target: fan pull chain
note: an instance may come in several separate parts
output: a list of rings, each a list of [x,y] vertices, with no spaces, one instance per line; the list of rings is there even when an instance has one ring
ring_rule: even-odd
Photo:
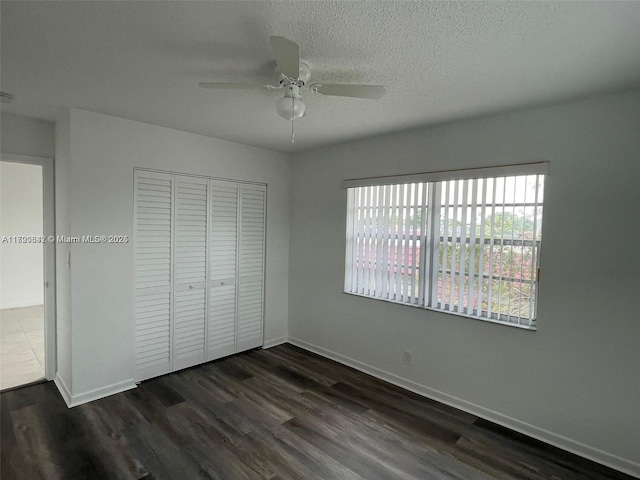
[[[292,114],[293,112],[291,123],[291,143],[294,144],[295,137],[294,136],[294,130],[295,110],[295,99],[292,95]]]

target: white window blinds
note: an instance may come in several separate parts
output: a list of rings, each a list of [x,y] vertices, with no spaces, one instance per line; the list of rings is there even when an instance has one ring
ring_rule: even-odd
[[[421,245],[425,245],[423,221],[427,197],[428,185],[421,183],[402,185],[385,185],[353,188],[349,190],[347,250],[346,290],[351,293],[356,293],[382,299],[418,305],[422,300],[420,284]]]
[[[345,292],[530,328],[535,328],[538,275],[543,207],[544,176],[548,171],[548,162],[534,164],[346,181],[348,200]],[[394,183],[400,179],[411,179],[412,183]]]

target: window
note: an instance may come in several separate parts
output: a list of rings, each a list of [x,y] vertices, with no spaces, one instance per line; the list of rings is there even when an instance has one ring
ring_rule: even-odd
[[[348,208],[346,250],[345,292],[400,303],[527,328],[535,329],[543,205],[544,178],[548,170],[548,162],[533,164],[345,181],[348,192]]]

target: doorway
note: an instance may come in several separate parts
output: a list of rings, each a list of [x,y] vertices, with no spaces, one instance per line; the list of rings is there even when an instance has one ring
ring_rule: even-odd
[[[0,390],[10,389],[53,377],[55,370],[55,319],[54,264],[55,240],[53,236],[53,159],[2,154],[0,161]]]

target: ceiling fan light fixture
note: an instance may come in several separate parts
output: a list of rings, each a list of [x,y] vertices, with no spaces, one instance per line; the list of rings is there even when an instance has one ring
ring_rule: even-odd
[[[284,97],[276,100],[276,111],[278,115],[286,120],[291,121],[294,119],[299,118],[303,116],[305,111],[305,105],[302,100],[292,97]]]
[[[276,111],[278,115],[286,120],[291,121],[304,115],[305,109],[306,107],[299,94],[299,89],[296,85],[291,85],[285,96],[276,101]]]
[[[276,100],[276,113],[285,120],[291,122],[292,144],[294,140],[294,120],[304,116],[306,107],[300,94],[300,88],[309,88],[315,95],[373,99],[381,99],[385,94],[385,88],[380,85],[348,84],[321,84],[307,85],[312,76],[311,65],[305,60],[300,58],[300,49],[298,44],[282,36],[270,36],[269,40],[276,63],[275,73],[279,76],[277,85],[268,85],[240,83],[204,82],[197,83],[200,87],[209,89],[270,90],[282,89],[285,93],[284,97]]]

